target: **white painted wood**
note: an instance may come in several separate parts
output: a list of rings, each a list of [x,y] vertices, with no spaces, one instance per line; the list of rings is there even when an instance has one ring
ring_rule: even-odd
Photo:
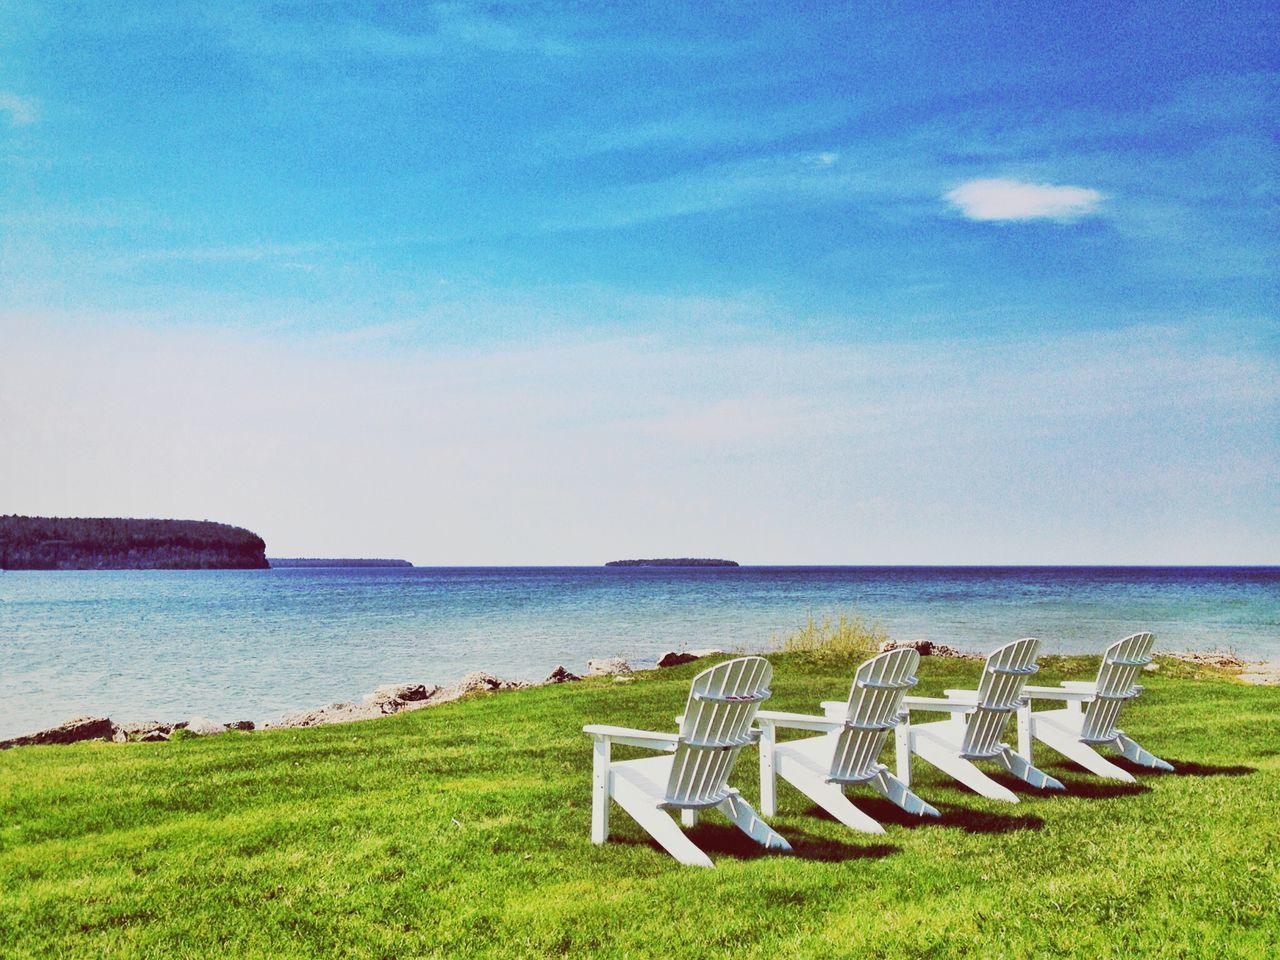
[[[843,791],[848,786],[865,783],[910,813],[938,816],[938,812],[914,794],[877,759],[890,732],[902,721],[901,707],[905,691],[915,685],[919,655],[911,649],[889,651],[865,661],[857,670],[846,702],[823,702],[824,716],[760,710],[756,718],[762,729],[761,747],[762,806],[767,816],[776,812],[776,777],[781,777],[849,828],[871,833],[883,833],[879,823],[855,807]],[[822,735],[780,743],[776,741],[776,728],[787,728],[815,732]]]
[[[1017,710],[1017,725],[1018,753],[1030,763],[1031,751],[1031,729],[1029,700]]]
[[[906,787],[910,788],[912,780],[911,766],[910,735],[911,731],[909,715],[902,714],[899,725],[895,730],[895,754],[896,776]]]
[[[1025,637],[996,649],[987,659],[976,690],[946,690],[946,698],[904,697],[902,703],[909,711],[949,713],[949,719],[921,724],[910,722],[899,728],[898,757],[898,779],[909,786],[911,757],[918,755],[982,796],[1009,802],[1018,802],[1017,795],[991,778],[976,765],[976,761],[995,761],[1000,767],[1032,786],[1041,789],[1063,789],[1063,784],[1032,765],[1027,756],[1016,753],[1002,739],[1012,716],[1017,712],[1019,745],[1030,751],[1031,721],[1025,718],[1026,702],[1024,695],[1027,680],[1035,671],[1039,641]]]
[[[592,828],[591,835],[592,843],[601,844],[607,841],[609,832],[608,819],[609,773],[611,750],[611,742],[605,737],[596,737],[593,746]]]
[[[771,828],[739,794],[734,792],[718,805],[717,809],[725,815],[746,834],[768,849],[790,851],[792,847],[787,840]]]
[[[588,725],[583,728],[584,732],[597,738],[605,737],[612,742],[649,749],[674,750],[680,736],[676,734],[639,730],[633,728],[605,725]]]
[[[614,786],[613,799],[672,856],[681,863],[690,866],[713,867],[713,863],[705,853],[692,842],[672,817],[658,805],[652,802],[652,795],[644,792],[629,784],[622,782]]]
[[[760,764],[760,793],[761,811],[764,816],[769,817],[776,815],[776,783],[775,762],[776,728],[772,722],[760,722],[761,736],[758,744]]]
[[[1112,763],[1090,746],[1079,739],[1083,721],[1083,713],[1063,710],[1030,712],[1030,724],[1034,737],[1064,756],[1098,776],[1125,782],[1134,782],[1134,777],[1128,772]]]
[[[930,763],[978,794],[992,799],[1015,803],[1019,802],[1017,795],[991,778],[971,761],[961,755],[963,737],[957,737],[954,725],[947,721],[918,725],[913,724],[911,728],[911,752]]]
[[[1117,723],[1123,708],[1141,693],[1142,687],[1136,683],[1144,666],[1151,662],[1155,638],[1151,633],[1143,632],[1126,637],[1106,648],[1096,681],[1065,681],[1058,687],[1027,687],[1028,698],[1066,701],[1065,709],[1044,711],[1025,710],[1031,738],[1042,742],[1096,775],[1133,783],[1132,775],[1099,754],[1098,747],[1110,747],[1140,765],[1172,771],[1173,767],[1140,746],[1118,728]],[[1032,749],[1029,741],[1021,754],[1030,762]]]
[[[1116,744],[1121,751],[1123,756],[1135,763],[1145,766],[1170,772],[1175,769],[1172,765],[1146,750],[1122,732],[1118,732]]]
[[[700,811],[716,808],[749,835],[771,849],[790,850],[786,840],[766,826],[728,781],[738,755],[744,746],[755,741],[758,735],[752,725],[760,706],[769,696],[770,664],[762,657],[743,657],[716,665],[695,676],[676,735],[605,725],[588,725],[583,730],[597,739],[596,760],[606,771],[604,792],[600,796],[599,777],[593,780],[593,841],[602,842],[608,836],[607,807],[611,797],[682,864],[712,866],[710,859],[685,835],[669,812],[678,810],[686,826],[696,825]],[[670,754],[638,760],[612,761],[600,744],[624,743]],[[597,813],[597,797],[605,813]]]

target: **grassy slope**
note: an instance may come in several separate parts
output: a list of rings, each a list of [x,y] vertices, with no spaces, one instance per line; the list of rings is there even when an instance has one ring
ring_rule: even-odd
[[[919,764],[916,790],[942,810],[942,821],[914,821],[858,790],[859,805],[889,826],[884,837],[855,834],[813,811],[797,792],[781,786],[778,827],[795,845],[794,856],[762,855],[713,815],[694,834],[717,862],[717,870],[681,869],[614,806],[615,841],[598,849],[588,843],[590,742],[578,729],[588,721],[669,729],[697,665],[648,674],[628,686],[599,680],[488,697],[362,724],[154,744],[27,748],[0,753],[0,955],[76,957],[352,956],[383,957],[537,954],[783,957],[1276,956],[1280,951],[1280,688],[1248,688],[1224,679],[1190,680],[1191,668],[1167,662],[1126,719],[1126,730],[1177,765],[1178,774],[1142,773],[1140,785],[1109,784],[1048,760],[1043,766],[1068,784],[1068,795],[1032,796],[1015,806],[982,800]],[[795,654],[776,656],[773,709],[814,709],[819,699],[843,696],[853,662],[819,664]],[[920,693],[932,694],[976,677],[977,663],[925,660]],[[1049,658],[1037,682],[1090,675],[1097,660]],[[735,779],[754,800],[755,753],[747,751]]]

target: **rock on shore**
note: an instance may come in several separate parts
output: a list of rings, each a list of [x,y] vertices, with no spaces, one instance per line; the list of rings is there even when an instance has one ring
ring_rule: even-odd
[[[587,664],[586,677],[592,677],[629,673],[633,670],[626,660],[618,657],[595,659],[588,660]]]
[[[0,741],[0,749],[19,746],[50,744],[66,744],[95,739],[111,740],[117,729],[109,718],[81,716],[54,727],[32,734]]]
[[[886,652],[897,649],[912,649],[922,656],[932,656],[948,658],[971,659],[981,659],[980,655],[966,652],[943,644],[937,644],[925,639],[902,641],[888,640],[881,644],[879,652]]]
[[[559,665],[544,679],[543,684],[554,684],[577,681],[581,679],[581,677],[571,672],[563,665]]]

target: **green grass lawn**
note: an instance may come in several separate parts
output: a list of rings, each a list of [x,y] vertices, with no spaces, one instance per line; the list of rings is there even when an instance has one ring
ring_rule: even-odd
[[[691,678],[705,663],[644,674],[628,685],[603,680],[498,694],[367,723],[146,744],[23,748],[0,753],[0,955],[7,957],[379,957],[535,955],[801,957],[1280,957],[1280,688],[1250,687],[1166,660],[1122,722],[1128,732],[1178,767],[1175,774],[1140,772],[1138,786],[1103,781],[1056,762],[1043,747],[1037,759],[1069,792],[1042,796],[1021,788],[1018,806],[983,800],[918,763],[915,790],[942,810],[942,820],[909,819],[865,790],[850,795],[889,830],[875,837],[847,831],[782,783],[775,825],[795,846],[793,855],[765,854],[712,813],[693,832],[718,869],[681,868],[613,806],[614,840],[600,848],[589,843],[591,742],[579,729],[591,721],[671,730]],[[776,654],[772,709],[815,711],[819,700],[844,697],[857,660]],[[916,693],[931,695],[975,680],[981,663],[927,658]],[[1044,658],[1036,683],[1092,677],[1096,658]],[[755,751],[744,751],[734,780],[753,802],[758,794]]]

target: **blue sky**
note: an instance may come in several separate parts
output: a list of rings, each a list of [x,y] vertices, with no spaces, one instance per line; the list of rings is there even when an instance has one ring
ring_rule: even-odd
[[[421,563],[586,562],[649,553],[730,555],[747,562],[1276,562],[1280,523],[1280,366],[1276,12],[1270,5],[939,5],[571,4],[50,4],[0,1],[0,374],[0,511],[210,517],[254,527],[277,554],[400,554]]]

